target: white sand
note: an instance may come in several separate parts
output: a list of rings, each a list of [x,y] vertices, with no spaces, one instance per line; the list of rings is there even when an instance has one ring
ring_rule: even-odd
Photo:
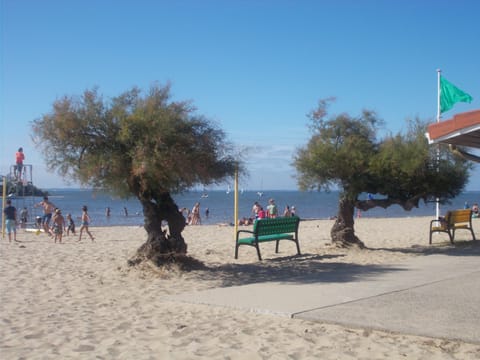
[[[204,305],[167,302],[164,295],[238,284],[245,277],[253,276],[246,265],[243,273],[238,273],[239,264],[257,263],[255,249],[241,246],[239,260],[234,260],[233,226],[188,226],[184,233],[191,256],[204,262],[210,269],[185,273],[152,270],[148,267],[128,268],[126,261],[147,238],[142,227],[120,227],[90,228],[97,240],[94,244],[85,238],[78,244],[72,236],[65,238],[65,244],[56,244],[44,234],[19,232],[18,238],[21,242],[9,244],[6,236],[0,243],[0,357],[4,359],[288,359],[480,359],[480,345],[363,329],[352,329],[330,324],[311,322]],[[323,262],[345,262],[357,264],[386,264],[395,263],[429,250],[428,241],[429,218],[421,218],[375,219],[362,218],[356,221],[356,234],[367,244],[368,250],[340,250],[330,246],[329,233],[333,222],[328,220],[306,221],[300,224],[301,253],[322,255]],[[280,254],[275,254],[272,243],[262,245],[263,266],[282,266],[282,261],[272,262],[267,260],[296,254],[293,246],[282,246]],[[435,247],[448,246],[447,235],[435,236]],[[476,236],[480,239],[480,219],[474,221]],[[468,239],[468,233],[458,232],[458,239]]]

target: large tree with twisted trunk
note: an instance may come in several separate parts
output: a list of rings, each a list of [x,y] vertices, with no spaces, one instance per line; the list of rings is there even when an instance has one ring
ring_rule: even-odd
[[[392,205],[398,205],[407,211],[419,206],[420,201],[433,202],[438,198],[442,204],[461,193],[468,181],[471,164],[451,153],[447,147],[430,147],[425,136],[426,124],[417,119],[410,121],[407,134],[388,135],[378,140],[378,133],[383,123],[373,111],[365,111],[358,117],[342,114],[327,118],[327,108],[332,99],[319,100],[318,107],[309,114],[312,135],[307,145],[297,150],[294,156],[294,164],[297,170],[299,187],[304,190],[329,190],[334,187],[340,190],[338,213],[331,231],[331,237],[334,244],[341,247],[347,247],[355,244],[363,248],[363,243],[354,233],[354,216],[355,208],[366,211],[374,207],[386,208]],[[375,194],[372,200],[365,197],[366,193]]]
[[[86,90],[81,96],[66,96],[55,101],[51,112],[32,122],[33,139],[43,152],[48,167],[64,178],[74,180],[84,186],[106,190],[124,197],[135,196],[142,204],[145,221],[144,225],[148,235],[147,241],[139,248],[133,264],[148,258],[158,264],[180,258],[187,253],[187,245],[182,235],[186,223],[171,195],[182,192],[197,185],[219,183],[232,176],[239,164],[233,153],[233,148],[227,140],[223,131],[211,121],[196,113],[190,102],[171,100],[170,85],[162,86],[155,84],[144,93],[136,87],[108,101],[104,100],[97,89]],[[166,231],[162,224],[168,224]]]

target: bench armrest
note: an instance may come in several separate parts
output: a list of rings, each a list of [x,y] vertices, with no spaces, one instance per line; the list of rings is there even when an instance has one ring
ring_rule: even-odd
[[[236,238],[238,239],[240,233],[248,233],[253,235],[256,234],[252,231],[248,230],[238,230],[236,234]]]
[[[444,219],[434,219],[430,221],[430,229],[433,229],[434,227],[434,223],[439,224],[435,227],[439,227],[443,229],[447,229],[448,228],[448,224],[446,220]]]

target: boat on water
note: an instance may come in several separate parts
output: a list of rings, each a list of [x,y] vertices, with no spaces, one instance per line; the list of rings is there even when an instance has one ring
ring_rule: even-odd
[[[261,184],[259,192],[258,190],[257,193],[258,197],[262,197],[264,193],[263,190],[263,177],[261,180]]]

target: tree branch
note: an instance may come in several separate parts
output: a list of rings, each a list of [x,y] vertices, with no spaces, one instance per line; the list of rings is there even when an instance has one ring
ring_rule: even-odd
[[[385,209],[393,205],[397,205],[401,206],[404,210],[409,211],[414,208],[418,208],[420,200],[424,199],[424,197],[419,195],[413,197],[406,200],[402,199],[391,198],[381,199],[357,200],[355,203],[355,207],[363,211],[368,211],[368,210],[376,207],[380,207]]]

